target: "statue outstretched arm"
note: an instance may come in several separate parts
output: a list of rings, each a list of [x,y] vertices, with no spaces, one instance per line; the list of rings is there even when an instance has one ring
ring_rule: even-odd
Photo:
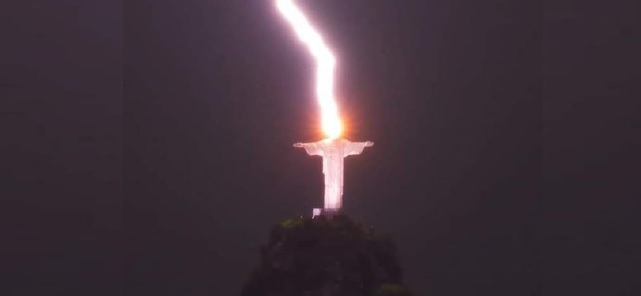
[[[357,155],[361,154],[365,147],[370,147],[374,145],[374,143],[370,141],[366,141],[368,142],[351,142],[347,143],[347,146],[345,150],[345,156],[353,155]]]
[[[294,146],[292,147],[299,148],[304,148],[309,155],[316,156],[314,155],[322,156],[322,150],[317,143],[296,143],[292,145]]]

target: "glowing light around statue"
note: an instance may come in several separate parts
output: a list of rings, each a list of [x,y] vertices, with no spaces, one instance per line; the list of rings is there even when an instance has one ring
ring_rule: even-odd
[[[301,10],[294,4],[293,0],[275,0],[277,8],[283,16],[290,24],[298,37],[308,48],[316,63],[316,94],[321,111],[321,127],[327,138],[318,142],[308,143],[296,143],[293,147],[304,148],[309,155],[323,157],[323,171],[325,184],[324,207],[325,212],[334,213],[340,210],[342,206],[344,158],[351,155],[359,155],[365,147],[371,147],[374,142],[353,142],[340,138],[343,130],[334,93],[334,72],[336,64],[336,59],[320,34],[315,30]],[[315,209],[314,216],[321,210]]]

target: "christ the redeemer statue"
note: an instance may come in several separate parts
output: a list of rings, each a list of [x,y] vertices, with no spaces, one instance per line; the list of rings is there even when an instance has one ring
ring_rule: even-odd
[[[299,148],[304,148],[309,155],[314,156],[321,156],[323,159],[323,170],[325,186],[324,201],[324,211],[336,212],[339,211],[342,205],[343,183],[343,177],[344,157],[351,155],[359,155],[363,151],[365,147],[370,147],[375,144],[369,141],[365,142],[351,142],[347,140],[338,138],[340,139],[327,139],[312,143],[297,143],[292,146]]]

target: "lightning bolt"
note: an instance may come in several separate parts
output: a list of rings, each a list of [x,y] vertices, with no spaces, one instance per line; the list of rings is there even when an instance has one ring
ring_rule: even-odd
[[[324,133],[331,139],[340,137],[342,130],[342,124],[340,119],[334,91],[334,81],[336,62],[336,58],[316,29],[311,25],[308,19],[302,11],[294,4],[293,0],[276,0],[276,5],[279,11],[292,27],[298,37],[308,48],[316,63],[316,95],[321,111],[321,126]]]

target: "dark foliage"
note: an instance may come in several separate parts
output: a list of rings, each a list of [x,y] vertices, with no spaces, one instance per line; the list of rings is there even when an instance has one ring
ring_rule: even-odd
[[[275,226],[272,230],[267,244],[262,248],[260,262],[243,289],[242,296],[394,296],[411,295],[402,285],[402,275],[394,244],[389,238],[377,234],[371,229],[354,222],[346,216],[340,215],[331,218],[322,217],[289,219]]]

